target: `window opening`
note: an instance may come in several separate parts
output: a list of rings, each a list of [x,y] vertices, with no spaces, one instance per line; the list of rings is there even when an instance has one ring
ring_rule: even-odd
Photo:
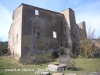
[[[35,27],[35,37],[40,37],[40,28],[39,27]]]
[[[55,31],[53,31],[53,38],[57,38],[57,32]]]
[[[38,10],[35,10],[35,15],[39,15],[39,14]]]
[[[18,39],[18,35],[17,33],[16,39]]]

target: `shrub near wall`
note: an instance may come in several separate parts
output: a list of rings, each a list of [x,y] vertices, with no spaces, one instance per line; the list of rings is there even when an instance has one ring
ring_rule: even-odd
[[[50,62],[54,60],[51,54],[49,53],[40,53],[42,54],[34,53],[36,54],[31,54],[33,55],[29,54],[20,59],[21,62],[25,64],[42,64],[48,62]]]

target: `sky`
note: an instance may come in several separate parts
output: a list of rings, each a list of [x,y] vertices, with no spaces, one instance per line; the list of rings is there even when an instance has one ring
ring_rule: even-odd
[[[99,37],[100,35],[100,27],[99,29],[100,23],[100,0],[0,0],[0,41],[8,41],[8,33],[12,22],[12,18],[13,12],[21,3],[23,3],[35,6],[42,8],[47,9],[58,12],[60,12],[65,9],[70,8],[75,12],[76,23],[80,23],[81,21],[85,21],[86,23],[87,32],[88,30],[91,26],[91,30],[95,30],[95,37]]]

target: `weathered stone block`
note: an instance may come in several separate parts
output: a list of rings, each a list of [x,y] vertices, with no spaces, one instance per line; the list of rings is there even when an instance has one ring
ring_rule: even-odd
[[[58,66],[62,68],[66,68],[68,66],[65,64],[59,64]]]
[[[70,73],[68,74],[64,74],[67,75],[76,75],[78,74]]]
[[[54,75],[65,75],[62,73],[53,73],[55,74],[51,74]]]
[[[62,71],[63,70],[64,71],[65,70],[67,65],[65,64],[52,64],[48,65],[48,70],[51,71]]]
[[[88,75],[100,75],[100,72],[93,72]]]
[[[48,66],[48,70],[51,71],[57,71],[59,67],[58,65],[51,64],[49,65]]]
[[[50,75],[50,72],[41,72],[37,71],[36,73],[35,71],[35,75]]]

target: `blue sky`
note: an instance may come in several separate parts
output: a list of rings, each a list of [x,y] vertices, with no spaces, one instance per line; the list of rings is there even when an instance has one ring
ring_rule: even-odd
[[[12,15],[14,10],[22,3],[23,3],[39,7],[46,9],[52,10],[53,11],[60,12],[65,9],[68,8],[72,8],[74,10],[76,19],[76,23],[78,23],[85,20],[87,29],[91,26],[92,29],[95,29],[95,35],[96,37],[100,36],[100,26],[99,28],[100,24],[100,0],[0,0],[0,41],[7,41],[8,39],[8,35],[9,29],[11,25],[12,21]]]

